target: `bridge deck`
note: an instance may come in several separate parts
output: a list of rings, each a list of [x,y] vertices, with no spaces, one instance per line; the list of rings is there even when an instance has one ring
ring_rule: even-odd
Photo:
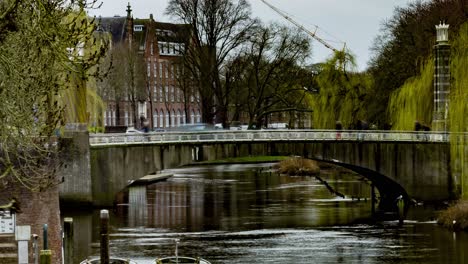
[[[458,140],[466,142],[468,139],[468,133],[461,133],[457,134],[441,132],[381,131],[343,130],[344,131],[330,130],[251,130],[243,131],[215,130],[214,131],[180,132],[166,132],[135,134],[123,134],[119,133],[111,134],[90,134],[90,145],[93,147],[117,145],[144,144],[202,143],[219,142],[246,142],[289,141],[351,141],[358,142],[362,141],[375,142],[434,142],[445,143],[452,139]]]

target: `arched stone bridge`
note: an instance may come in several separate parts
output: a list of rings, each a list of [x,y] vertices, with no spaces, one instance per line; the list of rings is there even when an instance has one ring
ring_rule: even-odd
[[[89,201],[97,205],[111,205],[117,192],[124,188],[131,180],[141,177],[149,173],[202,160],[212,160],[230,157],[253,155],[298,155],[337,164],[355,171],[372,181],[379,191],[383,200],[391,201],[401,194],[405,197],[425,201],[443,200],[453,197],[460,187],[460,173],[451,168],[450,149],[449,140],[468,139],[468,134],[452,134],[432,132],[351,131],[313,130],[275,130],[183,132],[170,132],[139,134],[93,134],[89,135],[90,153],[90,179],[81,179],[79,184],[71,180],[65,181],[65,185],[90,186],[80,195],[76,188],[63,188],[65,197],[68,190],[75,190],[74,199]]]

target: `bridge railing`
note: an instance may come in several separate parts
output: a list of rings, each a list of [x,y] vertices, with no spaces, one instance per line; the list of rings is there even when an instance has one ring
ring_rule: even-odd
[[[453,134],[442,132],[416,132],[406,131],[346,130],[339,131],[335,130],[251,130],[241,131],[219,130],[212,131],[180,132],[156,132],[136,134],[115,133],[109,134],[90,134],[90,145],[95,146],[141,144],[189,143],[216,142],[273,141],[376,141],[423,142],[448,142],[451,137],[463,137],[465,143],[468,138],[468,133],[457,134]]]

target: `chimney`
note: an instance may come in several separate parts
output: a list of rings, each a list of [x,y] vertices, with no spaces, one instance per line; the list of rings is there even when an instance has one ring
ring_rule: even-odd
[[[127,10],[127,15],[126,19],[127,29],[126,39],[124,39],[128,42],[129,46],[131,46],[133,41],[134,32],[133,23],[133,17],[131,13],[132,11],[131,7],[129,2],[128,1]]]

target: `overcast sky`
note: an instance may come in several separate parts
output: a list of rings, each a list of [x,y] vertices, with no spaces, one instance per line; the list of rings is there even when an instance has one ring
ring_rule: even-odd
[[[317,36],[324,39],[337,49],[341,49],[344,43],[356,57],[359,71],[366,68],[371,55],[370,51],[374,38],[378,35],[382,22],[391,17],[396,6],[405,6],[413,0],[266,0],[271,4],[284,11],[295,20],[313,32],[318,25]],[[107,17],[116,15],[125,16],[128,1],[132,7],[134,18],[148,18],[151,13],[157,21],[168,22],[174,22],[170,17],[164,15],[169,0],[99,0],[103,3],[100,9],[90,11],[91,15]],[[274,21],[290,25],[288,21],[276,13],[259,0],[247,0],[251,5],[253,16],[259,18],[265,23]],[[313,63],[322,61],[331,55],[331,51],[316,41],[312,41],[313,49],[312,59]]]

